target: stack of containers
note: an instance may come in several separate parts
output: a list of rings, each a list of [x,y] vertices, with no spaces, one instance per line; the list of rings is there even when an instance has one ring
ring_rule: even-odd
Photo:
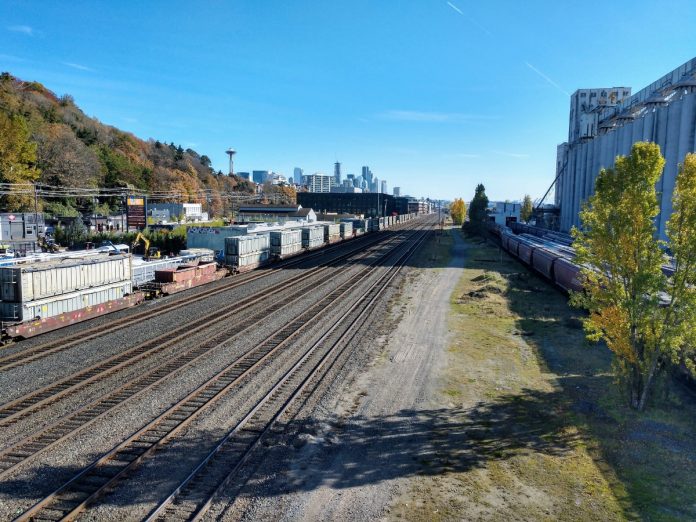
[[[341,240],[341,234],[340,225],[341,224],[337,223],[324,224],[324,242],[328,243],[332,243]]]
[[[350,239],[353,235],[353,226],[352,222],[343,222],[341,223],[340,224],[340,232],[341,238],[346,239]]]
[[[260,265],[269,260],[270,254],[270,235],[266,233],[264,234],[254,234],[241,236],[229,237],[225,238],[225,264],[234,268],[241,269],[249,269]]]
[[[87,259],[63,259],[23,265],[0,267],[0,314],[2,321],[13,322],[23,322],[39,318],[43,319],[101,304],[121,298],[132,293],[132,271],[130,255],[116,255],[114,256],[94,256]]]
[[[270,231],[270,251],[272,256],[282,258],[295,254],[302,251],[302,229],[298,228],[291,229]]]
[[[302,244],[303,248],[310,249],[317,248],[323,246],[324,242],[324,227],[320,225],[308,226],[302,228]]]

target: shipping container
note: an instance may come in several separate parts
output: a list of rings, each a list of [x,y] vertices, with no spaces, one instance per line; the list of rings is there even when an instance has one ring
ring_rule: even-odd
[[[341,236],[340,229],[340,223],[332,223],[323,225],[324,229],[324,242],[329,243],[334,242],[340,240]]]
[[[240,271],[254,268],[268,262],[270,258],[270,254],[268,250],[239,255],[228,255],[225,257],[226,265],[230,266],[233,270]]]
[[[270,232],[270,238],[271,244],[270,251],[272,256],[283,258],[300,252],[302,251],[302,230],[299,228]]]
[[[344,222],[340,223],[340,234],[343,239],[347,239],[353,237],[353,226],[352,222]]]
[[[188,248],[190,249],[181,250],[179,255],[183,257],[192,257],[199,260],[201,262],[211,262],[215,260],[215,251],[211,249],[205,248]]]
[[[0,312],[3,321],[14,322],[22,322],[39,318],[43,319],[101,304],[121,298],[133,292],[133,283],[129,280],[101,286],[27,302],[10,302],[4,301],[0,302]]]
[[[260,252],[264,252],[268,253],[270,250],[270,236],[268,232],[264,234],[255,234],[226,238],[225,243],[225,252],[226,256],[242,256],[249,254]]]
[[[309,249],[313,249],[322,246],[324,243],[324,227],[320,225],[316,225],[312,226],[302,227],[302,242],[303,248]]]
[[[0,297],[1,301],[20,302],[36,300],[112,283],[131,281],[131,259],[129,255],[91,257],[87,259],[67,259],[44,262],[27,265],[21,265],[6,267],[0,267]]]

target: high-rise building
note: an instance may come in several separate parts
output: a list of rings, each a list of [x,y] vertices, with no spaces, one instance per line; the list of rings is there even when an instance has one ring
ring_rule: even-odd
[[[237,172],[236,174],[237,176],[250,181],[251,177],[249,172]]]
[[[295,167],[293,171],[293,178],[296,183],[300,184],[304,173],[303,169],[299,167]]]
[[[306,175],[302,177],[302,184],[307,187],[309,192],[331,192],[331,188],[333,185],[334,180],[333,176],[326,175],[318,173],[311,175]]]
[[[368,190],[372,186],[373,174],[368,166],[363,166],[362,169],[362,176],[363,178],[367,183]]]
[[[393,194],[395,197],[399,197],[401,196],[400,191],[400,187],[394,187],[393,190]]]
[[[346,177],[346,179],[349,183],[351,187],[355,187],[356,185],[355,183],[356,179],[354,174],[347,174]]]
[[[378,194],[380,186],[379,184],[379,180],[375,175],[375,178],[374,176],[370,185],[370,191]]]
[[[255,170],[253,171],[252,172],[252,176],[254,183],[263,184],[267,180],[269,175],[269,171],[265,170]]]
[[[381,188],[380,192],[383,194],[387,194],[387,182],[386,180],[382,180],[381,183]]]
[[[613,168],[616,157],[628,155],[633,144],[638,141],[656,142],[667,160],[662,175],[656,186],[659,195],[660,213],[655,220],[659,238],[666,239],[666,224],[672,212],[672,194],[679,166],[687,153],[694,151],[694,129],[696,125],[696,57],[631,96],[629,88],[581,89],[572,94],[570,108],[568,142],[558,145],[555,184],[555,202],[560,208],[559,228],[567,232],[574,226],[580,226],[579,214],[583,203],[594,191],[594,185],[601,168]]]
[[[334,182],[335,186],[340,186],[342,181],[341,176],[341,163],[337,161],[334,165]]]

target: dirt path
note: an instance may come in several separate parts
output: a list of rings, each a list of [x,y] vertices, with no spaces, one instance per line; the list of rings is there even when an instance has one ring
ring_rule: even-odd
[[[464,248],[459,236],[449,254],[450,238],[435,239],[435,254],[424,252],[404,286],[404,292],[392,306],[391,319],[399,322],[386,338],[379,356],[374,357],[369,371],[360,370],[347,391],[332,394],[312,416],[312,428],[298,439],[301,446],[291,458],[289,466],[247,496],[248,502],[241,501],[224,515],[224,519],[271,520],[375,520],[387,515],[391,499],[407,489],[409,478],[420,472],[423,464],[434,452],[430,438],[434,420],[434,399],[441,384],[440,378],[445,366],[448,341],[448,320],[450,296],[462,272]],[[433,268],[419,266],[442,264],[443,257],[452,255],[447,267]],[[260,483],[267,479],[256,479]]]

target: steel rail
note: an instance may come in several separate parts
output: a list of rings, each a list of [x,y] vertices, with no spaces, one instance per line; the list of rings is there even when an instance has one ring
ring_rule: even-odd
[[[175,490],[148,515],[146,522],[177,520],[201,520],[211,506],[214,498],[220,494],[237,474],[274,424],[308,388],[312,380],[328,362],[333,363],[343,352],[357,333],[357,329],[353,327],[361,322],[403,266],[427,236],[427,232],[402,255],[394,266],[368,289],[360,299],[351,306],[351,310],[346,314],[316,341],[305,353],[278,381],[275,385],[254,407],[216,446],[180,484]],[[304,378],[299,372],[339,327],[345,328],[341,334],[327,349],[320,359]],[[268,409],[275,402],[281,402],[280,409],[275,411]],[[223,476],[222,480],[209,480],[216,471]],[[348,314],[356,311],[357,315],[349,323]],[[292,379],[301,380],[299,384],[292,386]],[[263,419],[263,409],[270,419]],[[212,467],[217,468],[211,472]]]
[[[349,293],[376,270],[379,262],[399,252],[398,246],[362,269],[362,275],[358,278],[352,278],[315,304],[278,332],[268,337],[249,352],[236,360],[231,364],[109,452],[98,459],[59,488],[19,516],[16,520],[28,520],[35,517],[70,520],[108,489],[126,473],[135,467],[154,451],[186,426],[266,361],[285,347],[311,324],[312,320],[324,313],[327,306]]]

